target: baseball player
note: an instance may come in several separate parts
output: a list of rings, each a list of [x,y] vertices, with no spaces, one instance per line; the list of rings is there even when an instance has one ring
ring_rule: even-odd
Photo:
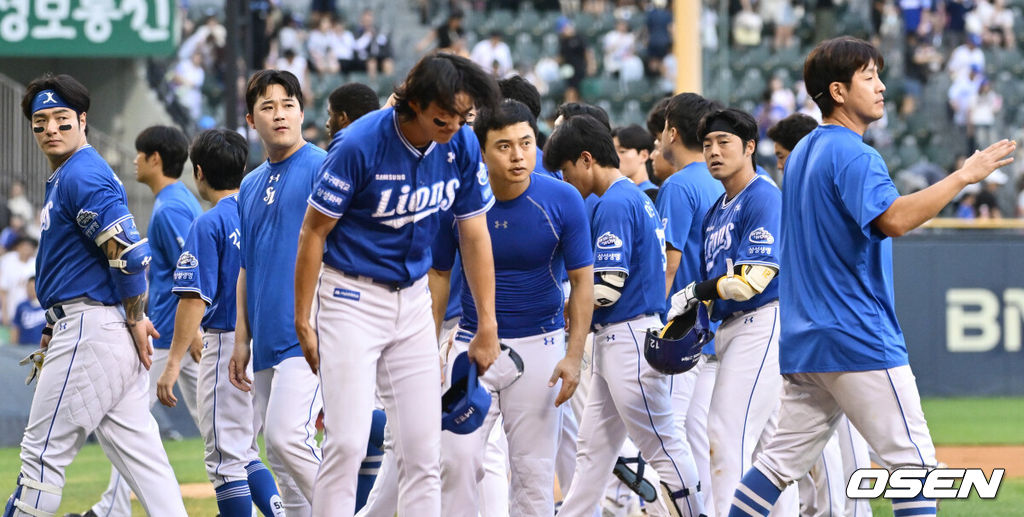
[[[545,168],[562,171],[566,179],[585,197],[592,193],[599,197],[591,221],[591,234],[595,249],[595,309],[593,319],[594,339],[591,386],[580,426],[577,462],[574,478],[558,515],[591,516],[599,503],[609,476],[627,434],[659,474],[663,491],[660,498],[673,514],[694,517],[704,512],[696,467],[674,425],[671,410],[670,379],[652,369],[643,358],[640,342],[646,329],[660,326],[665,304],[662,288],[665,264],[664,233],[660,218],[649,198],[620,173],[611,134],[603,124],[589,116],[575,116],[563,122],[545,144]]]
[[[677,171],[664,180],[658,192],[656,204],[665,226],[667,263],[666,280],[667,295],[673,295],[689,283],[700,279],[703,268],[700,259],[700,251],[703,247],[702,232],[703,217],[724,192],[722,185],[711,176],[702,151],[702,143],[697,137],[697,125],[704,115],[720,107],[717,102],[707,100],[695,93],[684,93],[672,97],[666,105],[660,142],[661,157]],[[703,492],[710,495],[713,489],[710,471],[710,448],[707,432],[707,418],[718,365],[713,341],[705,345],[699,365],[686,372],[672,377],[673,410],[677,427],[686,440],[697,465]],[[705,498],[705,509],[709,515],[716,515],[715,500],[709,496]]]
[[[147,297],[146,267],[152,259],[148,242],[140,236],[133,217],[127,207],[125,189],[109,166],[87,142],[86,127],[90,98],[87,89],[70,75],[47,75],[30,82],[22,100],[22,113],[30,122],[39,147],[51,164],[41,216],[41,241],[36,259],[37,289],[41,305],[47,309],[47,324],[34,367],[43,365],[21,445],[21,467],[17,485],[4,510],[3,516],[53,516],[60,504],[65,470],[91,432],[95,432],[102,448],[151,516],[186,516],[178,486],[161,442],[157,425],[149,411],[148,376],[152,352],[150,338],[159,336],[144,313]]]
[[[234,345],[234,327],[236,323],[236,289],[239,266],[240,234],[237,195],[244,171],[248,150],[246,140],[235,131],[220,129],[204,131],[193,140],[189,153],[199,194],[214,207],[199,217],[191,227],[176,267],[173,291],[179,298],[173,339],[166,366],[157,383],[158,399],[171,408],[178,402],[172,390],[182,370],[181,364],[193,335],[202,326],[202,357],[199,363],[199,425],[206,447],[205,461],[208,475],[215,488],[219,513],[223,517],[250,517],[253,501],[265,516],[284,516],[284,509],[272,476],[259,459],[252,400],[252,394],[238,390],[230,384],[228,366]]]
[[[872,512],[869,501],[865,499],[850,499],[846,497],[845,483],[856,469],[870,467],[867,444],[843,414],[837,425],[837,432],[830,437],[819,459],[806,475],[797,480],[802,516],[839,515],[871,516]],[[799,141],[819,125],[811,116],[795,113],[781,120],[767,131],[767,135],[773,142],[780,178],[788,156]]]
[[[332,91],[328,99],[327,118],[326,127],[329,139],[333,139],[337,133],[359,118],[368,113],[379,109],[380,105],[378,96],[370,87],[360,83],[351,82],[340,86]]]
[[[395,93],[396,105],[364,116],[335,138],[311,196],[300,236],[295,272],[295,325],[310,369],[324,380],[325,459],[317,476],[313,515],[348,515],[354,512],[357,473],[366,448],[371,422],[375,388],[385,407],[393,436],[399,471],[399,514],[440,515],[440,372],[426,274],[431,262],[429,247],[438,229],[438,211],[452,210],[459,224],[463,262],[479,315],[477,333],[469,346],[469,357],[485,372],[499,352],[494,307],[493,263],[485,214],[494,202],[475,136],[464,124],[472,109],[491,109],[499,97],[495,80],[466,58],[438,53],[421,59]]]
[[[527,106],[537,121],[541,116],[541,96],[539,90],[529,81],[519,75],[513,75],[498,81],[502,98],[516,100]],[[542,154],[542,135],[538,132],[537,136],[536,155],[535,163],[533,172],[541,173],[560,180],[564,179],[559,171],[552,172],[544,168]]]
[[[293,323],[293,289],[292,278],[305,199],[309,196],[326,153],[301,137],[303,106],[299,81],[288,71],[262,70],[251,76],[246,89],[247,122],[257,131],[269,159],[247,175],[240,186],[238,200],[241,234],[234,350],[229,364],[232,384],[245,392],[254,388],[254,409],[263,429],[268,461],[277,476],[282,498],[288,515],[308,514],[321,453],[314,439],[316,419],[322,407],[319,381],[305,364]],[[253,381],[246,370],[252,357]]]
[[[650,158],[650,154],[654,149],[654,139],[648,131],[636,124],[615,128],[612,133],[616,151],[620,159],[620,167],[623,174],[632,181],[653,200],[656,199],[658,186],[649,180],[647,164]]]
[[[135,146],[137,153],[134,163],[136,168],[136,180],[147,185],[156,197],[147,231],[153,258],[148,272],[150,283],[149,313],[160,337],[153,340],[153,364],[149,370],[151,406],[157,402],[157,380],[167,362],[168,352],[174,332],[174,318],[177,299],[171,292],[175,265],[182,250],[189,227],[202,210],[196,198],[179,179],[188,155],[188,140],[180,129],[167,126],[153,126],[144,130],[136,137]],[[107,489],[91,510],[94,515],[128,517],[131,513],[130,490],[122,475],[113,468]],[[191,417],[198,427],[196,387],[198,375],[198,363],[190,356],[182,365],[178,384]],[[191,332],[192,344],[197,351],[202,347],[197,332]]]
[[[782,489],[806,473],[817,459],[843,411],[862,434],[888,469],[912,467],[931,469],[937,463],[893,303],[891,237],[901,236],[934,216],[966,186],[982,180],[996,168],[1011,164],[1015,144],[1005,139],[969,157],[961,168],[937,183],[915,194],[900,197],[879,154],[861,139],[866,126],[884,116],[884,85],[878,77],[884,64],[881,54],[869,42],[844,36],[818,44],[805,60],[804,77],[808,91],[823,113],[823,124],[802,139],[788,158],[782,196],[780,259],[789,272],[778,279],[781,310],[780,362],[784,387],[777,428],[736,490],[729,516],[766,515]],[[892,500],[894,516],[935,514],[935,500],[918,497]]]
[[[720,323],[716,336],[717,369],[707,422],[707,432],[710,445],[711,489],[715,507],[723,514],[730,504],[732,495],[772,412],[778,404],[782,381],[778,371],[778,283],[772,281],[780,269],[775,242],[781,205],[779,189],[755,173],[751,157],[756,150],[758,129],[754,118],[739,109],[710,111],[698,124],[697,136],[703,143],[703,154],[711,175],[723,185],[725,193],[715,201],[701,224],[703,241],[700,280],[691,282],[672,296],[668,319],[673,319],[700,301],[712,301],[710,319]]]
[[[536,122],[528,108],[518,101],[505,101],[495,111],[481,110],[474,125],[497,203],[487,214],[495,265],[496,307],[499,338],[522,357],[524,375],[506,389],[495,386],[486,374],[481,381],[490,388],[494,402],[483,426],[470,435],[442,434],[442,513],[447,516],[475,517],[478,511],[477,484],[483,477],[484,448],[495,419],[501,414],[511,468],[509,515],[549,516],[553,514],[554,461],[561,422],[560,405],[571,397],[578,383],[580,363],[593,305],[593,254],[583,200],[570,185],[541,174],[534,174]],[[463,315],[448,353],[449,361],[465,349],[477,326],[477,313],[467,285],[462,284]],[[435,269],[451,269],[458,240],[453,219],[442,216],[442,226],[433,249]],[[568,309],[571,325],[566,347],[562,279],[566,272],[572,286]],[[561,378],[561,389],[554,387]]]

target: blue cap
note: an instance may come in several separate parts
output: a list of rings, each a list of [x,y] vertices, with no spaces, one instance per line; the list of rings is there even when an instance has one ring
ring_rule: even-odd
[[[561,32],[567,26],[571,25],[572,23],[568,18],[564,16],[560,16],[556,22],[556,32]]]
[[[480,385],[475,362],[469,360],[467,352],[462,352],[455,358],[451,371],[451,387],[442,395],[442,430],[450,431],[456,434],[470,434],[476,430],[482,425],[491,406],[492,398],[488,390]]]
[[[58,108],[67,108],[79,113],[79,111],[68,104],[58,93],[51,89],[47,89],[37,93],[33,100],[31,111],[33,114],[43,109]]]

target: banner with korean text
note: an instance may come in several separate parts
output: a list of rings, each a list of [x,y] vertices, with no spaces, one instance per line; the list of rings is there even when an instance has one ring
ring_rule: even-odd
[[[178,43],[180,28],[175,0],[0,0],[0,56],[24,57],[123,57],[169,55],[173,53]]]

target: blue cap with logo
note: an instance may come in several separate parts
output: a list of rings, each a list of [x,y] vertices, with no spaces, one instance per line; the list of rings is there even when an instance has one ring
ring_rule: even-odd
[[[451,387],[442,395],[442,429],[458,434],[469,434],[476,430],[482,425],[489,410],[492,400],[491,394],[484,386],[480,385],[475,362],[469,360],[468,352],[462,352],[455,358],[451,371]]]

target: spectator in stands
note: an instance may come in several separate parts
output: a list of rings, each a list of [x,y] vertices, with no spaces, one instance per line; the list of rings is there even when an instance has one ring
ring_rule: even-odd
[[[951,54],[947,66],[947,70],[954,81],[958,78],[968,76],[972,68],[976,68],[979,70],[984,70],[986,63],[985,55],[980,47],[981,43],[981,35],[974,33],[970,33],[963,44],[955,48]]]
[[[18,215],[25,221],[31,221],[36,214],[31,202],[26,198],[24,185],[21,181],[17,180],[12,182],[7,203],[7,207],[10,213]]]
[[[339,72],[339,61],[332,46],[333,33],[332,28],[334,21],[331,16],[324,15],[319,17],[317,25],[309,34],[307,39],[308,63],[313,72],[319,74],[335,74]]]
[[[19,304],[27,298],[26,288],[27,280],[35,274],[35,257],[39,242],[29,237],[19,237],[10,251],[0,258],[0,315],[3,325],[10,326]]]
[[[179,48],[177,55],[178,59],[185,60],[189,59],[197,50],[206,54],[212,51],[203,47],[223,48],[226,44],[226,40],[227,34],[226,29],[218,20],[216,16],[210,13],[191,35],[186,38]]]
[[[508,45],[502,40],[503,34],[500,29],[495,28],[490,32],[489,37],[478,42],[473,48],[470,58],[482,68],[487,71],[491,72],[495,77],[500,78],[504,77],[512,71],[513,65],[511,50]]]
[[[788,48],[794,44],[794,31],[796,23],[796,17],[792,3],[792,0],[760,0],[759,4],[761,17],[766,22],[774,26],[773,47],[775,50]]]
[[[198,49],[187,59],[179,60],[175,68],[172,83],[177,100],[187,111],[192,121],[198,121],[202,114],[203,101],[201,89],[205,80],[205,70],[202,65],[202,54]]]
[[[966,188],[963,194],[957,203],[955,217],[961,219],[967,219],[971,220],[976,218],[976,211],[975,207],[976,199],[976,193],[972,192],[968,192]]]
[[[585,77],[590,74],[588,72],[594,59],[593,54],[583,37],[577,33],[574,24],[565,17],[560,17],[556,24],[556,29],[559,35],[559,62],[566,71],[561,74],[566,81],[565,102],[574,102],[580,99],[579,87]]]
[[[733,41],[738,48],[760,46],[763,27],[763,20],[760,15],[751,9],[749,3],[744,2],[743,9],[733,18]]]
[[[648,173],[648,162],[650,158],[650,154],[654,149],[654,140],[651,134],[639,125],[633,124],[628,126],[618,127],[612,131],[613,141],[620,163],[619,168],[622,174],[628,178],[649,196],[653,202],[656,197],[658,187],[650,180]]]
[[[465,37],[465,30],[463,27],[464,15],[462,11],[457,9],[451,11],[445,22],[434,30],[426,35],[416,46],[417,52],[422,52],[427,49],[430,45],[436,43],[437,50],[468,57],[467,45]]]
[[[978,16],[981,27],[982,41],[987,46],[1009,48],[1014,48],[1015,42],[1013,30],[1014,20],[1014,14],[1005,5],[1005,0],[995,0],[991,2],[981,0],[973,12]]]
[[[0,233],[0,253],[13,251],[15,245],[19,238],[24,237],[26,233],[26,220],[19,215],[12,213],[9,218],[9,224]]]
[[[360,83],[347,83],[335,89],[330,95],[328,101],[326,128],[329,140],[333,140],[334,136],[342,129],[365,114],[380,108],[379,97],[370,87]]]
[[[296,55],[304,57],[304,52],[306,32],[302,25],[302,20],[298,14],[285,14],[283,26],[278,31],[276,40],[279,54],[283,56],[286,51],[290,50],[294,51]]]
[[[11,342],[16,344],[40,346],[43,329],[46,325],[45,310],[40,306],[35,289],[35,278],[34,274],[27,279],[25,288],[27,297],[16,307],[11,329]]]
[[[335,59],[337,59],[340,71],[343,73],[349,73],[355,66],[355,40],[352,32],[347,29],[345,22],[341,19],[335,19],[332,25],[332,30],[330,36],[330,47]]]
[[[1016,217],[1020,218],[1024,218],[1024,175],[1021,175],[1018,179],[1017,184]]]
[[[947,93],[948,100],[953,116],[952,121],[958,132],[958,136],[963,138],[960,149],[966,151],[969,156],[974,149],[969,147],[968,120],[971,100],[976,96],[983,79],[980,68],[972,66],[968,75],[955,78]]]
[[[997,114],[1001,112],[1003,105],[1003,100],[1001,95],[993,90],[990,82],[986,79],[981,81],[977,94],[969,100],[968,127],[968,133],[970,138],[969,149],[983,149],[1000,139],[996,133]]]
[[[929,38],[921,39],[915,34],[907,34],[904,61],[904,84],[905,92],[900,109],[900,114],[906,116],[915,112],[919,101],[922,96],[924,88],[932,74],[940,69],[943,59],[941,52],[934,46]]]
[[[296,52],[293,48],[286,48],[282,56],[277,59],[274,67],[278,70],[291,72],[298,80],[304,96],[305,103],[312,104],[313,96],[311,92],[311,87],[309,75],[309,69],[307,60]]]
[[[605,34],[602,39],[603,61],[604,72],[614,78],[619,78],[622,71],[629,68],[634,62],[639,64],[641,75],[643,70],[642,63],[636,55],[636,37],[630,30],[628,20],[617,18],[614,29]],[[622,81],[631,81],[640,77],[624,77]]]
[[[967,14],[974,6],[974,0],[946,0],[943,4],[946,16],[946,29],[945,34],[946,44],[955,47],[963,43],[966,35],[965,24]]]
[[[660,76],[663,72],[661,66],[665,56],[671,52],[672,40],[670,29],[672,24],[672,15],[666,8],[666,0],[655,0],[649,3],[645,11],[644,26],[644,36],[646,40],[646,60],[648,67],[648,76]],[[706,33],[712,33],[716,31],[701,31],[702,35]],[[711,23],[711,27],[717,26]]]
[[[365,63],[365,70],[373,81],[379,72],[389,77],[394,74],[394,62],[390,39],[388,35],[379,31],[374,21],[374,14],[372,10],[366,9],[361,13],[359,27],[355,34],[354,46],[356,55],[356,59]]]
[[[1004,216],[998,202],[998,191],[1002,185],[1006,182],[1006,174],[1001,174],[1000,170],[988,177],[983,183],[982,190],[976,195],[975,205],[976,217],[979,219],[1000,219]]]
[[[929,19],[932,9],[932,0],[899,0],[898,3],[904,23],[904,31],[906,35],[918,33],[918,31],[925,27],[929,27],[930,23]]]

